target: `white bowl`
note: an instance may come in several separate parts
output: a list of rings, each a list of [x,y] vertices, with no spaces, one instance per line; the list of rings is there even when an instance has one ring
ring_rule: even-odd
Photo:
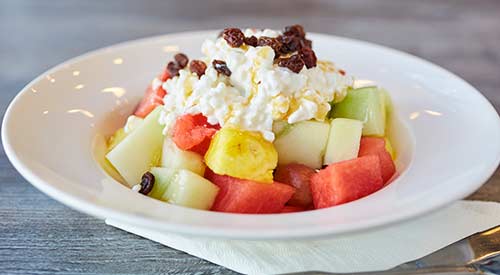
[[[319,58],[333,61],[360,80],[374,80],[388,90],[393,99],[398,119],[392,132],[398,153],[397,161],[399,177],[384,189],[360,200],[332,208],[292,214],[252,215],[231,214],[195,210],[171,205],[134,193],[105,174],[94,159],[102,159],[103,135],[108,135],[121,125],[136,103],[147,85],[178,49],[192,57],[199,56],[200,43],[207,37],[214,35],[214,31],[205,31],[167,35],[125,43],[99,50],[68,61],[46,72],[26,86],[11,103],[4,117],[2,136],[5,152],[17,170],[32,184],[50,196],[75,209],[102,218],[106,218],[161,231],[236,239],[275,239],[317,237],[352,232],[405,220],[441,207],[472,193],[492,175],[500,160],[500,119],[490,104],[479,92],[457,76],[435,65],[410,55],[373,44],[321,34],[309,34]]]

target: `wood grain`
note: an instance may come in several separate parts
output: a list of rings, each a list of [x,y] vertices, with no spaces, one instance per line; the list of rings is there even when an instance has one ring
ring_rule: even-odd
[[[41,72],[69,58],[100,47],[127,40],[172,32],[233,26],[280,27],[293,23],[301,23],[310,31],[328,33],[375,42],[405,51],[437,63],[462,77],[478,88],[492,103],[500,111],[500,1],[446,1],[347,0],[337,1],[317,0],[309,1],[229,0],[197,1],[193,0],[167,1],[154,0],[144,1],[123,0],[95,1],[55,0],[51,1],[21,0],[0,0],[0,107],[3,113],[9,102],[22,87]],[[0,155],[0,274],[212,274],[231,273],[231,271],[172,249],[107,226],[101,221],[74,211],[42,194],[30,185],[15,171],[1,150]],[[495,174],[471,199],[500,201],[500,171]]]

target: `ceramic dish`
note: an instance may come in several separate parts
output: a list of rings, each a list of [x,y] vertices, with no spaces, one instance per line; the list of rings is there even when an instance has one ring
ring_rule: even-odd
[[[396,162],[399,175],[395,181],[380,191],[362,199],[332,208],[291,214],[251,215],[232,214],[195,210],[167,204],[138,194],[119,184],[104,172],[98,163],[104,156],[105,138],[122,125],[142,95],[145,86],[171,56],[179,50],[191,56],[199,56],[199,46],[206,37],[215,35],[216,31],[204,31],[168,35],[129,42],[95,51],[64,63],[46,72],[26,86],[11,103],[4,117],[2,135],[5,152],[17,170],[36,187],[55,199],[71,207],[94,216],[161,231],[236,239],[274,239],[319,237],[352,232],[390,224],[415,217],[465,197],[480,187],[494,172],[500,160],[500,119],[490,103],[472,86],[446,70],[413,56],[374,44],[322,34],[308,34],[314,42],[315,51],[320,58],[334,61],[357,78],[358,83],[374,81],[389,90],[394,103],[396,114],[391,135],[399,154]]]

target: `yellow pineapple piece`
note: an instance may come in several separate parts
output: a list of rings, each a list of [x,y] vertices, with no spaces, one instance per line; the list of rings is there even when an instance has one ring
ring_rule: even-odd
[[[214,135],[209,148],[205,156],[206,165],[217,174],[228,175],[233,177],[252,180],[260,182],[273,183],[273,170],[277,165],[278,157],[277,152],[272,143],[265,140],[260,134],[231,128],[223,128]]]

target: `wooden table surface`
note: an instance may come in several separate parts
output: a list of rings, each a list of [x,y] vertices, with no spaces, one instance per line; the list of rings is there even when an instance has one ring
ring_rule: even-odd
[[[394,0],[380,1],[315,1],[227,0],[205,1],[184,0],[178,1],[134,1],[130,0],[92,1],[56,0],[50,1],[0,0],[0,109],[3,113],[10,101],[24,85],[47,69],[69,58],[97,48],[132,39],[173,32],[233,26],[249,26],[279,28],[292,23],[302,23],[308,31],[327,33],[370,41],[405,51],[432,61],[459,75],[476,87],[500,110],[500,1],[398,1]],[[2,150],[0,157],[0,274],[144,274],[157,273],[186,274],[208,274],[231,273],[229,270],[164,246],[105,225],[102,221],[74,211],[44,195],[28,183],[14,170]],[[475,199],[500,201],[500,174],[498,169],[494,176],[476,193],[469,198]]]

